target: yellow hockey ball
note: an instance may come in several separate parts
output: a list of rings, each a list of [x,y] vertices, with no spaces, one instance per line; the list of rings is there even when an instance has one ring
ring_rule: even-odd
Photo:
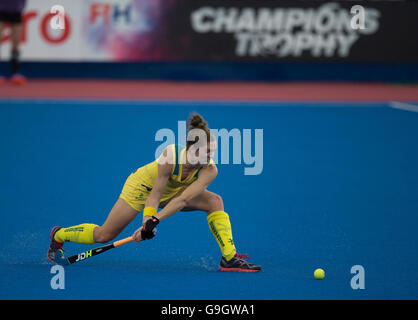
[[[325,271],[322,269],[319,268],[314,271],[314,275],[315,279],[320,280],[322,280],[325,276]]]

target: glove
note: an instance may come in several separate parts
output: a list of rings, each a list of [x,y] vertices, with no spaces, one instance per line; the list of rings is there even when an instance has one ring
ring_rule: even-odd
[[[144,222],[142,226],[141,237],[144,240],[152,239],[155,235],[155,228],[159,223],[160,222],[159,219],[154,216],[152,216],[150,220],[149,218],[146,222]]]

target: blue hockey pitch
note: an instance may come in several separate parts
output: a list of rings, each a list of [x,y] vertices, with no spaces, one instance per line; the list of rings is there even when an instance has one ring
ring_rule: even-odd
[[[293,299],[418,299],[418,113],[390,108],[388,103],[299,103],[167,101],[163,102],[75,100],[71,101],[2,99],[0,103],[1,156],[0,161],[0,211],[2,215],[0,238],[0,299]],[[117,198],[128,175],[137,168],[153,160],[155,151],[162,141],[155,141],[155,133],[163,127],[177,131],[178,121],[184,121],[191,110],[201,113],[213,128],[263,130],[263,167],[260,175],[243,175],[247,164],[218,164],[219,175],[208,189],[222,196],[226,212],[230,215],[235,244],[239,252],[249,254],[252,262],[263,266],[262,272],[253,274],[219,272],[220,251],[210,232],[203,212],[181,212],[160,224],[156,238],[137,244],[131,243],[65,268],[65,289],[51,289],[51,265],[46,258],[50,230],[54,225],[69,226],[86,222],[102,224]],[[351,267],[361,265],[364,269],[364,289],[353,290]],[[69,243],[64,246],[67,256],[95,247]],[[117,239],[129,236],[141,225],[138,217]],[[326,271],[325,280],[314,280],[313,272],[318,267]]]

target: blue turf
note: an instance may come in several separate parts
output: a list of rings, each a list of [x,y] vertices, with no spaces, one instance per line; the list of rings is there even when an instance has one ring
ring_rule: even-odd
[[[0,211],[2,215],[0,238],[0,299],[418,299],[418,113],[391,109],[386,104],[346,103],[264,103],[92,101],[60,101],[0,100],[1,159],[0,164]],[[65,269],[66,290],[51,290],[51,265],[46,260],[50,228],[55,225],[68,226],[85,222],[102,223],[116,200],[126,177],[136,168],[153,160],[156,147],[161,143],[154,140],[155,132],[162,127],[177,130],[177,121],[182,120],[193,110],[200,112],[213,128],[264,129],[264,169],[260,176],[243,176],[244,165],[219,165],[219,175],[209,189],[221,195],[231,219],[235,242],[240,253],[250,253],[253,262],[263,265],[263,272],[256,274],[221,273],[216,270],[220,259],[219,249],[208,228],[204,212],[182,212],[160,224],[156,238],[138,245],[131,243]],[[365,290],[352,290],[350,267],[361,264],[365,269]],[[66,243],[67,254],[73,254],[93,247]],[[327,277],[322,281],[313,280],[313,270],[318,267],[325,269]],[[137,218],[118,238],[129,236],[141,223]]]

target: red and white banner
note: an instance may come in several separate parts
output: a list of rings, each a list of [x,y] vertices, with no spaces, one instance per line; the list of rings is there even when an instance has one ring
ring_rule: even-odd
[[[28,0],[23,16],[23,28],[21,52],[22,60],[29,61],[219,61],[344,61],[371,62],[416,62],[418,55],[416,2],[362,1],[359,13],[353,9],[354,4],[350,2],[325,1],[201,0]],[[3,35],[2,58],[8,58],[10,51],[10,35]],[[63,17],[53,10],[58,6],[64,10]]]
[[[77,0],[28,0],[23,15],[21,45],[20,49],[22,60],[38,60],[59,61],[78,60],[82,59],[82,38],[80,37],[81,31],[81,18],[82,12],[81,1]],[[51,9],[58,5],[62,6],[65,10],[65,18],[64,29],[54,29],[51,25],[51,21],[56,15],[56,13],[51,13]],[[10,28],[6,28],[2,38],[2,58],[8,58],[10,53]]]
[[[151,35],[154,13],[160,11],[159,8],[166,6],[172,0],[53,0],[27,0],[23,15],[21,46],[21,60],[28,61],[118,61],[125,60],[129,53],[125,44],[144,32]],[[8,59],[10,55],[10,28],[6,28],[2,38],[2,59]],[[57,24],[55,20],[59,19],[57,12],[52,10],[58,6],[64,10],[64,28],[53,28]],[[141,58],[135,54],[130,60]],[[141,46],[147,45],[143,40]]]

